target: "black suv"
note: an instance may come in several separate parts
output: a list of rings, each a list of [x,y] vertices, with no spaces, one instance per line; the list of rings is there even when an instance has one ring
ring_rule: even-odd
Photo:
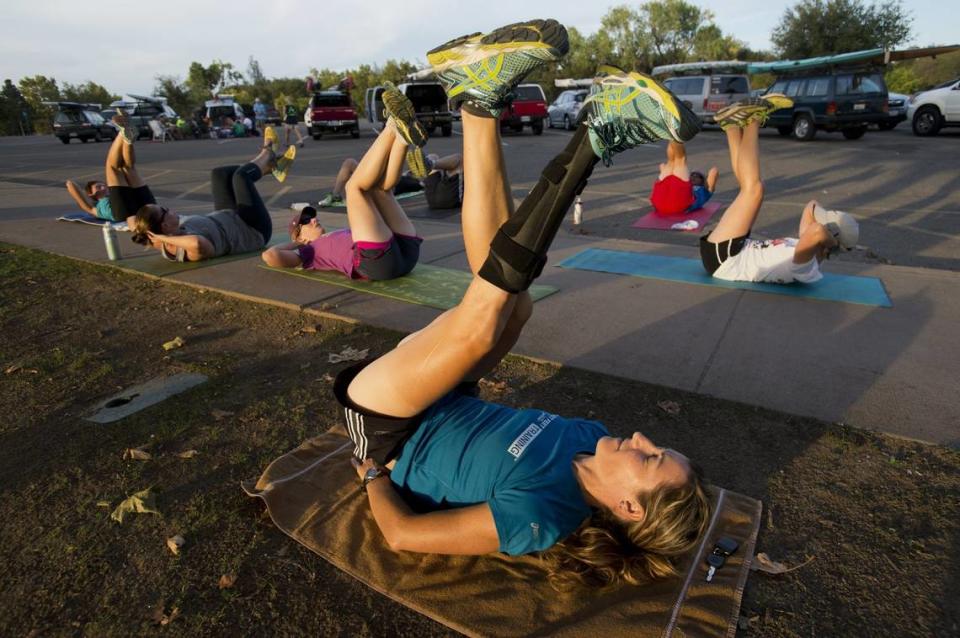
[[[79,139],[84,143],[92,140],[96,142],[104,140],[112,140],[118,132],[115,126],[103,118],[99,112],[99,105],[68,102],[47,103],[57,108],[53,123],[54,134],[63,144],[69,144],[72,139]]]
[[[857,139],[863,136],[869,124],[882,124],[888,120],[888,92],[882,73],[875,69],[821,69],[816,72],[811,71],[802,75],[780,76],[767,91],[771,93],[781,93],[794,100],[794,107],[773,112],[765,125],[776,127],[781,136],[793,135],[796,139],[805,141],[813,139],[818,129],[830,132],[840,131],[846,139]]]

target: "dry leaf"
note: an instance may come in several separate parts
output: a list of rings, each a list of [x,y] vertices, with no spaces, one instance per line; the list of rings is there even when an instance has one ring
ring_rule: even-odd
[[[234,415],[234,413],[226,410],[214,409],[210,413],[213,418],[218,421],[223,419]]]
[[[222,575],[219,580],[218,585],[220,589],[227,589],[232,588],[235,583],[237,579],[237,574],[233,572]]]
[[[178,336],[172,340],[162,344],[163,350],[168,351],[173,350],[182,347],[187,344],[185,340]]]
[[[351,347],[347,347],[340,354],[330,353],[329,356],[329,363],[338,363],[346,361],[363,361],[367,356],[370,349],[358,350]]]
[[[190,459],[199,454],[197,450],[192,449],[181,452],[177,454],[178,457],[184,459]]]
[[[677,402],[671,401],[658,401],[657,405],[666,413],[673,416],[680,414],[680,406]]]
[[[170,551],[175,555],[179,555],[180,549],[182,547],[185,545],[185,539],[180,535],[176,535],[166,539],[166,544]]]
[[[480,379],[479,385],[494,393],[501,393],[507,391],[507,385],[506,381],[492,381],[485,379]]]
[[[803,567],[813,561],[816,557],[812,557],[803,563],[789,569],[784,563],[774,561],[766,554],[761,552],[756,555],[751,565],[751,570],[776,575],[787,573]]]
[[[123,455],[123,459],[140,460],[148,460],[152,458],[152,455],[143,449],[144,446],[136,448],[129,448],[124,451]]]
[[[335,379],[335,377],[329,373],[325,373],[321,379],[324,382],[328,383],[332,383]]]
[[[149,488],[134,494],[123,501],[117,506],[109,517],[119,523],[122,523],[125,515],[129,513],[160,514],[155,508],[154,497]]]
[[[110,506],[110,502],[101,500],[96,503],[96,507],[109,508]]]
[[[301,332],[310,334],[317,333],[318,331],[317,326],[313,325],[306,325],[301,328]]]
[[[165,614],[162,610],[157,618],[157,622],[162,626],[166,626],[179,616],[180,612],[178,607],[174,607],[169,614]]]
[[[16,365],[12,365],[5,369],[5,374],[8,375],[12,374],[20,370],[22,366]]]

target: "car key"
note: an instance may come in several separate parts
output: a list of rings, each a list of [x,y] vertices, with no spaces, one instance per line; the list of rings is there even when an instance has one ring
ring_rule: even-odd
[[[714,575],[717,569],[723,566],[725,562],[725,558],[722,554],[712,553],[705,558],[709,566],[706,577],[706,582],[711,582]]]
[[[739,546],[737,541],[729,537],[721,537],[716,541],[713,553],[720,553],[725,556],[729,556],[736,552]]]

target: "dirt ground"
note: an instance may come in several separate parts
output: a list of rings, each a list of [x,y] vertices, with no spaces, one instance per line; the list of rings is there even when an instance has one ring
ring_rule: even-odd
[[[269,461],[337,422],[329,381],[344,364],[327,364],[327,354],[368,347],[372,356],[393,346],[400,334],[251,303],[7,245],[0,245],[0,560],[0,636],[260,635],[447,636],[447,629],[369,590],[283,536],[262,514],[262,505],[240,492],[239,481],[257,476]],[[958,636],[960,626],[960,452],[641,383],[511,358],[484,385],[484,398],[604,421],[619,436],[639,429],[660,444],[680,449],[699,462],[714,482],[763,500],[765,512],[758,549],[793,567],[813,558],[800,569],[777,577],[754,573],[748,581],[741,616],[742,636]],[[118,422],[103,426],[81,420],[93,404],[125,387],[180,370],[208,374],[209,382]],[[133,515],[120,524],[110,519],[112,508],[128,495],[151,487],[160,515]],[[165,539],[180,534],[187,542],[177,556],[166,547]],[[145,446],[150,460],[123,459],[124,450]],[[169,352],[160,346],[179,335],[187,344]]]

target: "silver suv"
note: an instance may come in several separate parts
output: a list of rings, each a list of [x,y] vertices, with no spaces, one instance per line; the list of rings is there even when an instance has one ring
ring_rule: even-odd
[[[664,85],[698,115],[703,123],[714,123],[716,112],[735,102],[750,96],[750,86],[748,76],[741,74],[712,74],[708,75],[694,75],[673,77],[665,80]]]

